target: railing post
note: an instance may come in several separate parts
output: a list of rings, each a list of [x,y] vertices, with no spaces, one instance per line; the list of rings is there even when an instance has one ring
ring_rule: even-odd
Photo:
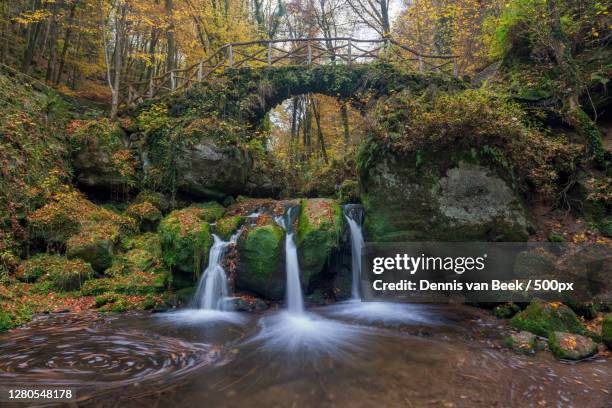
[[[268,49],[267,58],[268,66],[272,66],[272,42],[268,42]]]
[[[233,48],[232,44],[230,44],[228,49],[228,53],[229,67],[232,67],[233,65]]]
[[[153,98],[154,96],[154,88],[153,77],[153,73],[151,73],[151,76],[149,80],[149,98]]]
[[[175,79],[175,75],[174,71],[172,71],[170,72],[171,86],[171,91],[174,91],[176,87]]]
[[[420,55],[418,56],[419,62],[419,72],[424,72],[424,61],[422,56]]]
[[[203,62],[201,59],[198,66],[198,72],[197,79],[198,77],[198,82],[202,82],[203,78]]]
[[[312,49],[311,44],[312,43],[308,42],[308,46],[307,47],[308,51],[307,60],[307,65],[311,65],[312,61]]]
[[[453,61],[453,74],[456,79],[458,76],[458,63],[456,58],[454,58]]]
[[[348,65],[351,65],[352,59],[352,43],[350,38],[349,37],[347,49],[347,53]]]

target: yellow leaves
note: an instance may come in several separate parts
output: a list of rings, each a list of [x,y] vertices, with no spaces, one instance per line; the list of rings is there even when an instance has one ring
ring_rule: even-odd
[[[560,346],[569,350],[573,350],[576,349],[577,343],[575,336],[567,335],[569,336],[564,337],[560,342]]]

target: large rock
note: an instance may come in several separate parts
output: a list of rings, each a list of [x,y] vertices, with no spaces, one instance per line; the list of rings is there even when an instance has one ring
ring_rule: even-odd
[[[116,224],[109,222],[102,222],[88,225],[79,233],[73,236],[67,241],[66,248],[66,253],[69,258],[79,258],[91,264],[94,270],[98,272],[102,272],[111,266],[114,252],[114,247],[120,238],[120,229]]]
[[[534,299],[525,310],[515,315],[510,321],[510,325],[519,330],[525,330],[540,336],[547,337],[554,331],[560,331],[581,334],[587,334],[587,331],[574,312],[570,308],[563,304],[556,302],[545,302],[539,299]]]
[[[258,226],[246,231],[239,241],[239,260],[236,281],[237,287],[257,294],[269,299],[281,300],[284,296],[286,279],[284,267],[285,260],[284,247],[285,231],[277,225],[271,224]]]
[[[339,242],[344,226],[344,219],[340,205],[333,200],[320,198],[303,200],[301,203],[296,238],[296,242],[303,286],[307,286],[314,276],[320,273],[328,261],[333,249],[338,247]]]
[[[72,163],[75,171],[76,180],[79,185],[94,190],[110,192],[123,190],[133,187],[136,182],[136,175],[137,161],[127,146],[127,138],[124,132],[115,124],[109,121],[101,120],[97,120],[82,123],[73,134],[74,141],[79,144],[79,148],[74,154]]]
[[[231,145],[219,146],[212,140],[208,138],[203,138],[195,142],[186,143],[177,150],[176,157],[176,181],[178,190],[197,197],[204,197],[221,198],[229,194],[235,195],[245,192],[247,181],[252,165],[252,160],[245,150]]]
[[[555,331],[550,334],[548,343],[550,349],[556,357],[564,359],[579,360],[589,357],[597,353],[598,349],[597,344],[591,339],[585,336],[564,332]]]
[[[445,156],[422,153],[413,154],[408,157],[400,157],[390,153],[375,152],[368,156],[362,152],[360,159],[360,182],[361,196],[366,212],[365,228],[368,241],[402,241],[425,240],[457,241],[476,240],[501,241],[523,241],[527,239],[530,226],[529,217],[522,202],[505,173],[481,162],[469,152],[450,152]]]
[[[210,231],[209,219],[210,213],[209,209],[202,207],[192,206],[187,208],[173,211],[160,222],[159,229],[160,239],[164,262],[175,270],[189,274],[193,274],[194,277],[199,276],[202,266],[207,264],[208,253],[213,241]]]

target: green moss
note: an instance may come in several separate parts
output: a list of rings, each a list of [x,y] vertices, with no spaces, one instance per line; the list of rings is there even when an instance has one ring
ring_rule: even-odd
[[[612,314],[609,313],[604,316],[602,327],[602,335],[601,335],[603,343],[606,345],[609,350],[612,350]]]
[[[158,223],[162,217],[161,211],[151,203],[147,201],[140,203],[136,203],[129,206],[126,211],[126,215],[135,219],[141,231],[154,231],[156,228]]]
[[[198,277],[202,267],[206,264],[209,250],[212,243],[212,237],[210,231],[210,225],[202,219],[208,217],[209,211],[204,208],[194,206],[185,209],[172,211],[167,217],[163,219],[159,226],[160,240],[163,253],[163,258],[167,265],[179,271],[193,275],[194,279]]]
[[[300,266],[303,282],[308,283],[311,277],[321,272],[331,253],[332,249],[337,248],[340,236],[344,227],[344,220],[341,207],[337,202],[327,199],[308,199],[301,202],[296,238]]]
[[[222,218],[216,221],[215,228],[215,233],[224,240],[229,240],[232,234],[236,232],[244,220],[244,218],[238,215],[234,216],[230,216]]]
[[[194,207],[201,209],[201,210],[198,216],[204,221],[211,223],[214,222],[223,216],[223,214],[225,211],[224,207],[219,204],[219,203],[215,201],[199,204],[195,204]]]
[[[245,232],[246,237],[239,242],[240,263],[244,265],[237,277],[237,281],[240,286],[247,288],[270,298],[280,299],[283,295],[284,289],[284,277],[282,264],[284,257],[284,230],[276,225],[271,224],[253,228]]]
[[[525,330],[544,337],[548,337],[551,332],[558,331],[580,334],[589,334],[574,312],[568,307],[560,303],[548,303],[535,298],[525,310],[515,315],[510,321],[511,326],[520,330]]]
[[[23,262],[20,266],[18,272],[18,278],[31,282],[38,281],[41,286],[32,289],[40,293],[46,293],[51,290],[66,291],[76,290],[80,288],[82,284],[94,276],[94,272],[90,265],[79,259],[71,260],[59,255],[39,254]]]
[[[96,271],[101,272],[112,265],[112,261],[115,245],[118,241],[120,237],[120,228],[115,224],[110,222],[94,223],[86,227],[78,234],[73,236],[68,240],[66,248],[66,253],[69,258],[79,258],[90,263]]]
[[[149,190],[143,190],[135,197],[134,202],[136,204],[140,204],[146,202],[150,203],[157,208],[160,212],[166,212],[170,208],[170,204],[167,198],[161,193]]]
[[[562,233],[552,232],[550,232],[547,238],[549,242],[564,242],[565,240],[565,239]]]
[[[520,307],[513,303],[507,303],[505,304],[496,306],[493,310],[494,315],[499,318],[507,319],[511,318],[519,312],[520,312]]]
[[[590,338],[579,335],[554,331],[549,334],[548,339],[548,345],[551,351],[557,358],[573,360],[581,360],[597,353],[597,344],[592,340]]]
[[[9,313],[1,309],[0,310],[0,332],[9,330],[17,326],[16,325],[16,324]]]

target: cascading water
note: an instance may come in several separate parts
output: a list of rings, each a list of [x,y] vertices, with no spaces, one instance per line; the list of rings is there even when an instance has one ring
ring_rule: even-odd
[[[300,272],[296,246],[293,238],[292,223],[292,212],[295,208],[289,208],[285,217],[277,217],[276,222],[286,230],[285,247],[285,253],[286,263],[285,261],[287,284],[286,295],[287,299],[288,311],[293,314],[302,314],[304,310],[304,304],[300,278]]]
[[[208,265],[199,281],[197,290],[193,300],[194,306],[199,309],[207,310],[230,311],[231,307],[229,302],[227,302],[228,294],[227,276],[221,264],[227,246],[231,243],[234,237],[228,242],[221,240],[218,236],[213,234],[214,242],[209,253],[209,260]]]
[[[382,323],[391,325],[416,323],[430,323],[436,320],[421,305],[386,302],[363,302],[360,284],[362,265],[362,254],[365,247],[365,242],[361,226],[364,214],[361,205],[345,205],[344,214],[349,226],[351,243],[351,263],[352,271],[351,300],[337,305],[333,308],[332,315],[375,323]]]
[[[351,247],[352,284],[351,291],[352,299],[357,300],[361,300],[360,289],[360,279],[362,267],[362,252],[365,244],[360,223],[359,222],[361,218],[362,210],[347,206],[345,209],[345,217],[348,223],[350,231]]]

